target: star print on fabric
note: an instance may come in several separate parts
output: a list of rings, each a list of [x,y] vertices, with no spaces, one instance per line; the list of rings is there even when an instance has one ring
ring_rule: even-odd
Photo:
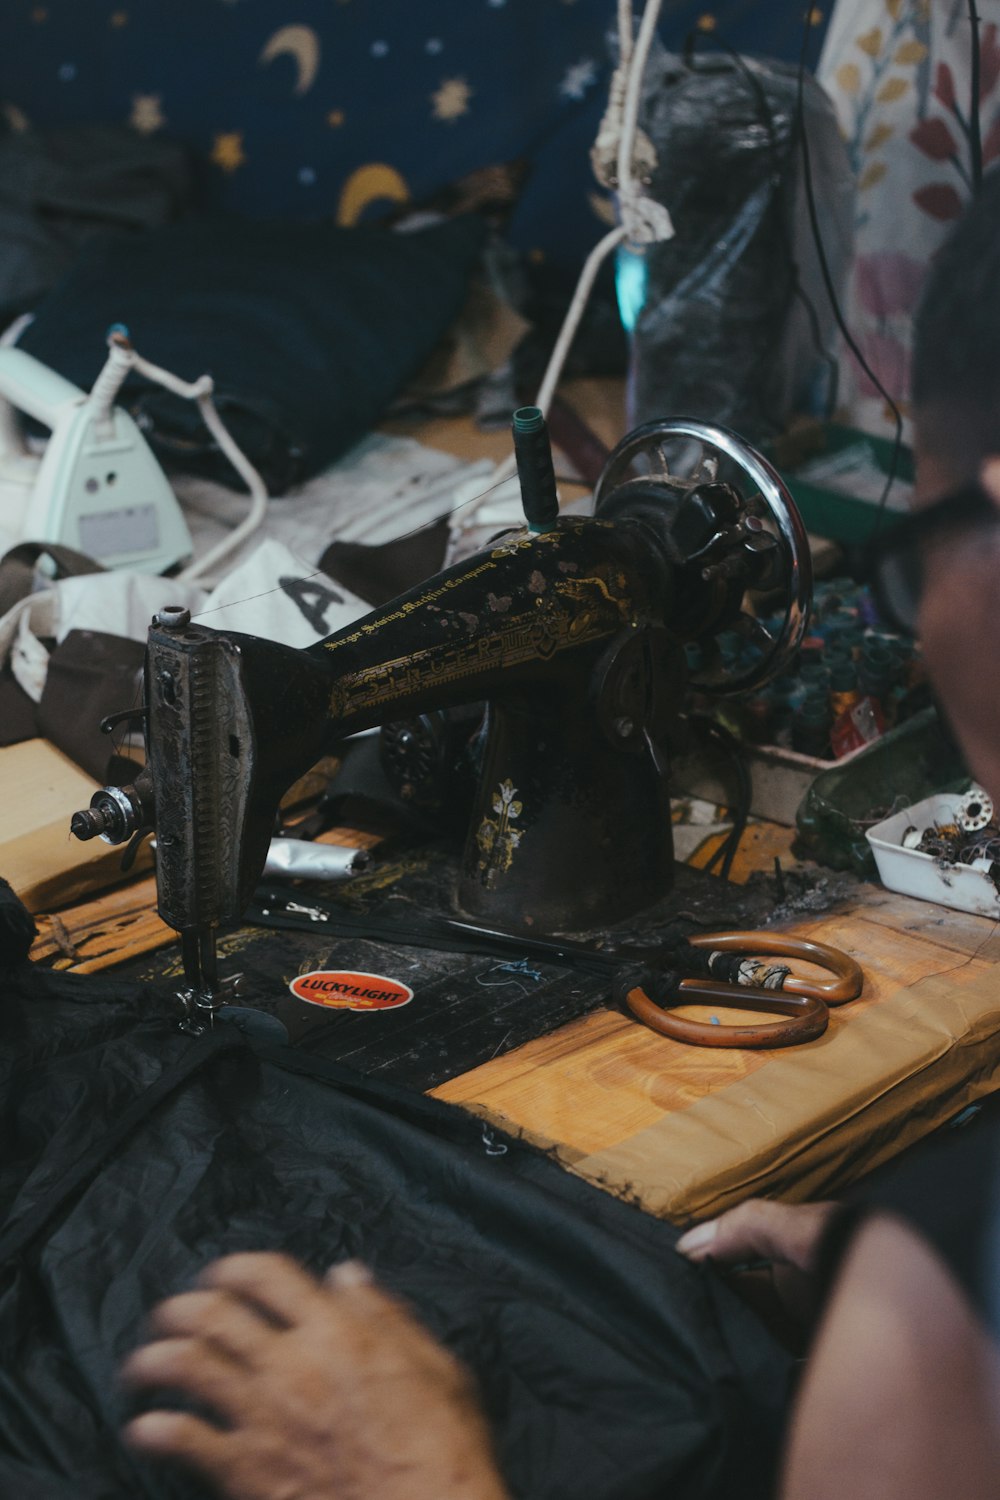
[[[388,42],[384,40],[377,40],[371,44],[370,52],[372,56],[380,58],[386,56],[390,50]]]
[[[213,163],[227,173],[235,171],[247,161],[243,148],[243,132],[230,132],[215,134],[210,159]]]
[[[166,125],[166,119],[162,111],[162,96],[153,94],[149,95],[135,94],[132,98],[132,110],[128,121],[132,128],[142,134],[151,134]]]
[[[60,66],[58,70],[58,77],[61,82],[71,82],[77,77],[77,66],[73,63],[65,63]]]
[[[568,68],[559,86],[559,96],[570,100],[581,100],[597,80],[597,63],[591,58],[584,58]]]
[[[327,115],[327,124],[332,128],[337,128],[343,125],[345,121],[345,112],[341,109],[333,109]]]
[[[441,86],[431,97],[433,108],[433,117],[438,120],[452,122],[468,112],[470,99],[473,91],[463,78],[455,78],[444,81]]]
[[[123,28],[128,22],[128,13],[122,9],[111,14],[109,18],[109,25],[115,28]]]
[[[425,52],[430,55],[439,55],[443,49],[443,43],[441,39],[436,37],[428,39],[425,43]]]
[[[9,101],[0,106],[0,114],[12,132],[21,133],[29,129],[30,125],[28,118],[18,106]]]
[[[588,203],[596,217],[603,223],[614,228],[618,221],[614,200],[594,192],[588,195]]]

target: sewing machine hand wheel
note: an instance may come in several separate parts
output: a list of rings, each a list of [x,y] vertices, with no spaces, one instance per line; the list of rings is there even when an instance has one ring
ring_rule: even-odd
[[[806,531],[790,494],[770,462],[729,429],[690,419],[650,421],[627,435],[612,453],[595,489],[595,516],[607,519],[623,510],[657,512],[666,509],[686,571],[698,580],[702,599],[714,587],[716,615],[704,614],[700,630],[696,611],[691,611],[692,630],[684,639],[701,647],[703,660],[689,672],[690,687],[713,695],[743,694],[779,673],[795,653],[805,631],[811,594],[811,564]],[[778,625],[765,623],[754,610],[754,590],[741,591],[740,578],[747,558],[740,553],[755,553],[761,578],[768,572],[766,593],[757,589],[757,597],[782,596]],[[724,662],[717,636],[733,631],[740,647],[736,662]],[[732,516],[715,526],[711,498],[715,494],[725,502],[727,491],[734,508]],[[706,501],[699,516],[696,509],[702,495]]]

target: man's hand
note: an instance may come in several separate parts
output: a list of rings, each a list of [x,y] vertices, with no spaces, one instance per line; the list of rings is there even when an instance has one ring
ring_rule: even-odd
[[[688,1231],[677,1241],[676,1249],[692,1261],[734,1268],[763,1261],[770,1262],[774,1288],[782,1312],[800,1332],[811,1322],[817,1311],[813,1276],[820,1239],[837,1205],[832,1202],[798,1205],[788,1205],[764,1199],[752,1199]]]
[[[321,1284],[290,1259],[276,1254],[243,1254],[220,1260],[203,1272],[196,1289],[162,1303],[151,1316],[152,1341],[136,1350],[123,1365],[122,1381],[134,1391],[168,1389],[208,1410],[216,1421],[179,1411],[155,1410],[134,1418],[123,1431],[126,1442],[141,1453],[178,1460],[212,1483],[227,1500],[505,1500],[506,1493],[492,1455],[490,1437],[466,1371],[399,1303],[376,1287],[364,1267],[354,1261],[335,1267]]]

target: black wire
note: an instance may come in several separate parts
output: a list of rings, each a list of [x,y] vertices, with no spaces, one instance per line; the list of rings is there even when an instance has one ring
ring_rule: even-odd
[[[816,307],[802,285],[800,269],[780,206],[774,205],[779,236],[793,279],[793,295],[800,300],[806,311],[815,348],[820,358],[827,366],[830,378],[826,415],[828,420],[835,406],[839,377],[837,361],[825,346]],[[780,180],[782,169],[780,162],[781,151],[773,112],[764,87],[740,53],[716,33],[712,33],[712,39],[720,49],[729,56],[752,92],[768,136],[772,159],[772,182],[775,186]],[[685,63],[694,68],[694,41],[705,33],[695,32],[689,34],[685,46]],[[792,146],[794,151],[794,132],[797,125],[793,121]]]
[[[976,7],[976,0],[968,0],[968,10],[971,28],[971,70],[969,126],[970,162],[973,194],[978,195],[981,188],[983,164],[982,157],[980,114],[980,60],[979,17]]]
[[[721,858],[720,878],[728,879],[733,861],[749,819],[752,796],[752,781],[739,742],[715,719],[698,717],[691,720],[692,727],[716,743],[723,752],[736,773],[737,791],[733,814],[733,825],[725,840],[719,845],[702,868],[710,874]]]
[[[811,7],[807,7],[797,74],[796,123],[800,139],[807,210],[823,281],[838,328],[858,363],[881,395],[893,414],[895,425],[895,438],[886,482],[879,501],[874,532],[878,532],[888,497],[896,478],[902,446],[903,420],[897,405],[866,361],[845,320],[840,306],[822,239],[817,213],[804,108],[804,79],[811,28]]]

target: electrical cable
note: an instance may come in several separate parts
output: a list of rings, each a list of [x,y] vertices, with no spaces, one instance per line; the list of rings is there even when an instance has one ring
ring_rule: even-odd
[[[976,6],[976,0],[967,0],[971,31],[971,62],[969,126],[970,163],[973,195],[978,195],[981,188],[983,171],[980,114],[980,64],[979,17]]]
[[[839,368],[835,357],[825,345],[815,304],[803,287],[799,268],[785,218],[775,202],[772,209],[778,229],[778,236],[793,278],[793,294],[805,308],[815,349],[820,360],[828,367],[829,383],[826,404],[827,419],[835,408],[839,381]],[[766,91],[745,58],[716,32],[711,39],[731,60],[744,79],[754,97],[760,117],[767,133],[772,159],[772,187],[779,184],[782,172],[779,162],[780,148],[774,116]],[[690,34],[685,45],[685,62],[694,69],[694,41],[705,34],[697,30]],[[789,155],[794,151],[794,132],[797,125],[793,122],[793,139]],[[762,357],[766,359],[772,352],[765,348]]]
[[[611,87],[611,104],[614,109],[621,78],[626,77],[621,102],[622,116],[616,154],[616,169],[620,211],[638,214],[645,188],[634,178],[633,163],[644,74],[663,0],[646,0],[638,33],[634,38],[631,0],[618,0],[618,38],[620,62]],[[547,414],[600,267],[611,252],[635,230],[636,225],[625,222],[615,227],[594,246],[586,259],[540,384],[534,405]],[[511,453],[494,472],[498,480],[512,476],[516,469],[516,458]]]
[[[804,307],[817,355],[828,370],[828,392],[826,396],[826,416],[829,420],[837,402],[837,392],[841,374],[834,356],[826,347],[816,306],[804,287],[784,214],[776,195],[772,197],[768,210],[777,227],[775,237],[780,245],[792,276],[792,294]],[[766,89],[742,55],[715,30],[711,38],[720,51],[729,57],[753,97],[771,148],[771,185],[774,190],[780,185],[783,168],[777,126]],[[689,32],[684,47],[684,63],[693,72],[697,72],[695,42],[706,34],[699,30]],[[768,343],[761,347],[757,362],[763,377],[774,352]],[[795,152],[796,113],[789,153]],[[778,430],[785,424],[771,416],[772,424]]]
[[[721,879],[728,879],[737,850],[749,820],[752,798],[752,785],[751,778],[738,741],[716,719],[700,717],[691,719],[692,727],[707,738],[714,741],[723,752],[736,774],[737,792],[733,810],[733,825],[729,833],[713,852],[703,869],[710,874],[721,859],[719,874]]]
[[[812,6],[806,8],[797,74],[796,126],[800,140],[807,211],[816,249],[822,278],[838,328],[859,365],[879,392],[894,415],[895,438],[885,485],[878,503],[874,534],[878,534],[888,497],[896,478],[902,448],[903,419],[897,404],[868,364],[848,326],[841,310],[820,230],[816,205],[808,137],[805,125],[804,96],[804,79],[812,21]]]
[[[221,451],[248,487],[251,503],[248,513],[236,528],[206,553],[176,575],[179,582],[191,582],[202,577],[241,545],[263,523],[269,502],[268,491],[261,476],[240,449],[221,420],[213,400],[214,382],[206,373],[193,382],[185,381],[140,356],[132,346],[124,327],[117,325],[110,331],[108,359],[96,379],[89,398],[95,409],[94,423],[99,428],[110,421],[113,402],[127,375],[134,371],[179,397],[197,402],[202,419]]]

